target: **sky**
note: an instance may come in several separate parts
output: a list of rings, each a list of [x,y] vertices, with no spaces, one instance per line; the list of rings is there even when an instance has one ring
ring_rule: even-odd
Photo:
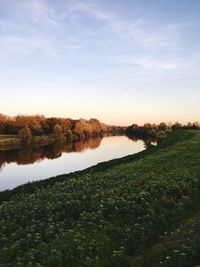
[[[179,121],[184,123],[190,121],[200,121],[200,0],[71,0],[0,0],[0,112],[12,116],[19,114],[43,114],[48,117],[52,116],[90,119],[94,117],[107,124],[128,125],[135,123],[142,124],[146,122]]]

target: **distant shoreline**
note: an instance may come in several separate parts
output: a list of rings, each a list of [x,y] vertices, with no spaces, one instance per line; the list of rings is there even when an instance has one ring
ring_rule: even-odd
[[[0,135],[0,151],[7,150],[20,149],[24,146],[23,141],[18,135]],[[36,136],[32,137],[32,143],[29,145],[35,145],[44,146],[52,144],[56,141],[52,136],[48,135],[43,135],[41,136]],[[38,142],[38,139],[39,137],[42,141]]]

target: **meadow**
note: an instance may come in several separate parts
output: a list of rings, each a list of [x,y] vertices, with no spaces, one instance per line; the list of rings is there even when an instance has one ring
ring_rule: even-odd
[[[33,267],[79,267],[109,267],[113,266],[152,267],[162,266],[169,267],[195,267],[200,266],[200,131],[176,131],[168,133],[168,138],[156,147],[137,154],[97,165],[86,170],[19,187],[14,190],[0,193],[0,267],[20,267],[24,266]]]

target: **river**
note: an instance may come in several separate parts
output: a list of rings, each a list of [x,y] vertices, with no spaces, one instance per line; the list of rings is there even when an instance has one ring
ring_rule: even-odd
[[[44,179],[58,175],[84,169],[100,162],[107,161],[112,159],[121,157],[139,152],[145,149],[144,141],[138,140],[132,140],[124,136],[111,136],[107,137],[90,139],[83,142],[79,141],[71,144],[64,144],[66,145],[56,144],[51,146],[36,148],[27,148],[16,150],[0,151],[0,191],[7,189],[11,189],[19,185],[29,182]]]

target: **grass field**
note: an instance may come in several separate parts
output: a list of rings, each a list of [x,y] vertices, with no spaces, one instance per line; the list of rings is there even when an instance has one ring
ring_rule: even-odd
[[[178,267],[196,267],[200,265],[200,132],[171,132],[168,137],[159,147],[120,159],[100,164],[84,171],[54,178],[48,180],[22,186],[14,190],[0,193],[0,267],[12,266],[47,267],[60,267],[64,266],[75,267],[105,267],[110,266],[155,267],[159,266]]]

